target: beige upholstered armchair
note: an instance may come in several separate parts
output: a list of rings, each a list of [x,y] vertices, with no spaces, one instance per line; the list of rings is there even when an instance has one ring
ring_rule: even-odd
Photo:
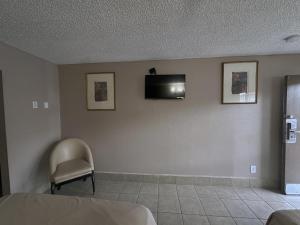
[[[51,189],[51,193],[54,194],[54,189],[56,188],[60,189],[61,185],[77,180],[81,179],[85,180],[87,177],[91,177],[93,189],[93,194],[95,191],[94,164],[90,148],[85,142],[79,139],[75,138],[70,138],[59,142],[53,150],[50,156],[50,175]]]

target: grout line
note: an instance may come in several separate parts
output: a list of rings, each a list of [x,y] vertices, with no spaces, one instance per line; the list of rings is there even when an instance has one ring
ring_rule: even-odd
[[[206,216],[207,218],[207,215],[202,202],[201,201],[197,191],[196,192],[195,184],[194,187],[196,193],[196,197],[198,200],[203,211],[205,217]],[[208,221],[208,218],[207,219]]]
[[[258,200],[253,200],[245,199],[241,198],[241,197],[238,192],[237,193],[239,196],[241,200],[246,206],[257,218],[258,219],[259,219],[254,211],[250,208],[246,202],[246,200],[249,201],[260,201]],[[251,191],[260,199],[261,199],[260,196],[257,195],[252,189],[251,187]]]
[[[250,210],[248,211],[251,211],[256,218],[246,217],[234,217],[231,213],[227,206],[226,205],[224,201],[224,199],[221,200],[223,201],[225,208],[229,211],[229,215],[230,214],[232,218],[236,218],[249,219],[259,219],[256,215],[250,208],[243,200],[244,199],[241,199],[238,201],[242,201],[245,206]],[[235,198],[234,200],[236,200]]]
[[[157,219],[157,223],[158,221],[158,214],[159,200],[159,184],[157,184],[157,200],[156,209]]]
[[[157,224],[159,224],[159,209],[158,211],[159,207],[159,198],[160,200],[159,195],[160,197],[159,190],[159,183],[158,185],[158,196],[157,200],[158,198],[157,203]]]
[[[246,206],[253,214],[256,218],[257,219],[259,219],[256,214],[252,211],[250,207],[246,204],[242,198],[241,199],[238,193],[234,188],[233,191],[239,198],[238,200],[242,201]],[[224,201],[224,199],[222,200],[225,207],[228,211],[232,218],[234,218],[230,211],[226,205]],[[250,218],[245,218],[248,219],[252,219]],[[235,223],[238,223],[235,221],[234,219]]]
[[[181,204],[179,198],[178,187],[177,183],[175,187],[176,187],[176,193],[177,199],[179,206],[180,213],[182,214],[182,209]],[[183,218],[181,215],[181,217],[183,223]]]
[[[177,199],[179,206],[181,220],[182,224],[184,224],[183,215],[182,214],[182,210],[179,198],[178,189],[177,187],[179,186],[176,184],[175,183],[176,193]]]
[[[217,189],[213,189],[212,196],[204,197],[205,198],[214,198],[221,202],[229,214],[229,218],[233,219],[235,223],[237,223],[235,219],[236,218],[240,218],[240,217],[233,217],[225,203],[226,200],[239,200],[245,204],[248,209],[254,214],[259,221],[261,221],[265,219],[260,219],[252,209],[248,206],[247,201],[258,201],[265,202],[272,210],[276,210],[267,202],[269,201],[264,200],[253,188],[249,188],[254,195],[258,197],[259,200],[255,200],[243,199],[237,190],[233,188],[232,191],[236,194],[239,199],[233,199],[221,198],[219,193],[218,195],[218,193]],[[186,196],[186,198],[188,198],[197,199],[204,212],[204,215],[196,214],[185,214],[187,215],[191,215],[204,216],[208,219],[209,216],[218,217],[213,215],[208,215],[204,207],[199,194],[197,191],[197,186],[202,186],[200,185],[192,185],[193,189],[192,189],[195,194],[197,195],[193,196]],[[179,213],[163,212],[160,213],[180,214],[180,218],[184,224],[183,217],[184,213],[183,213],[180,201],[178,189],[179,184],[171,184],[176,186],[176,198],[178,202],[180,211]],[[139,185],[137,193],[131,193],[136,195],[137,195],[137,197],[135,201],[137,204],[137,202],[140,197],[142,193],[141,193],[144,182],[139,182],[135,181],[133,182]],[[160,191],[160,184],[155,184],[157,187],[157,203],[156,212],[154,212],[157,216],[157,223],[158,221],[158,213],[159,201],[161,197]],[[117,196],[116,200],[118,200],[120,196],[122,193],[122,189],[118,192],[102,192],[105,193],[116,194]],[[285,199],[283,199],[285,204],[286,203],[296,208],[293,203]],[[78,194],[80,197],[80,193],[81,194],[85,195],[88,189],[83,191],[80,190]],[[70,191],[73,192],[78,192],[76,188],[72,187],[70,187]],[[121,181],[123,182],[118,182],[123,188],[125,185],[126,181]],[[241,217],[241,218],[250,219],[254,219],[255,218],[251,218]],[[84,186],[88,185],[86,182]],[[264,190],[269,190],[267,189],[261,189]],[[68,189],[66,186],[66,190]],[[216,194],[216,196],[213,195]],[[182,197],[185,198],[185,196]],[[94,197],[96,196],[91,196]],[[222,217],[224,216],[219,216]]]
[[[259,218],[257,214],[256,214],[254,210],[252,210],[250,206],[249,207],[247,203],[243,198],[242,200],[250,210],[252,213],[253,211],[253,213],[257,218],[258,220],[262,220],[262,218]],[[254,201],[260,201],[262,200],[252,200]],[[262,201],[265,202],[263,199]],[[251,200],[247,200],[250,201],[251,201]]]
[[[137,203],[139,198],[141,189],[142,187],[142,183],[140,182],[138,182],[139,186],[137,195],[136,202]]]
[[[137,202],[140,196],[140,192],[142,187],[142,183],[139,183],[139,187],[137,195],[138,195],[136,201]]]
[[[227,212],[230,218],[231,217],[233,220],[232,213],[231,215],[229,208],[228,210],[228,206],[227,208],[224,202],[224,199],[220,199],[220,201],[223,206]],[[238,224],[235,222],[234,220],[235,224]]]

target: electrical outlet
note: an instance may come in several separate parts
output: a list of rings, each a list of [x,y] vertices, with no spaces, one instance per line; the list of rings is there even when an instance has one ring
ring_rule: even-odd
[[[256,172],[256,165],[250,165],[250,172],[251,174],[255,174]]]

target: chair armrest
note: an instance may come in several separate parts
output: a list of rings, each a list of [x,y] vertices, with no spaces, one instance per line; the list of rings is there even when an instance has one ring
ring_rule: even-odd
[[[89,161],[89,163],[91,166],[92,170],[94,170],[94,164],[92,155],[90,147],[87,145],[86,144],[85,159],[88,163]]]
[[[56,155],[55,151],[53,151],[50,156],[49,164],[50,180],[52,176],[55,172],[57,167],[57,165]]]

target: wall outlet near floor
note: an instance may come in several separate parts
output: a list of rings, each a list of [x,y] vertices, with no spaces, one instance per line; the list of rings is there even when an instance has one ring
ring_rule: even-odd
[[[250,165],[250,172],[251,174],[255,174],[256,172],[256,165]]]

